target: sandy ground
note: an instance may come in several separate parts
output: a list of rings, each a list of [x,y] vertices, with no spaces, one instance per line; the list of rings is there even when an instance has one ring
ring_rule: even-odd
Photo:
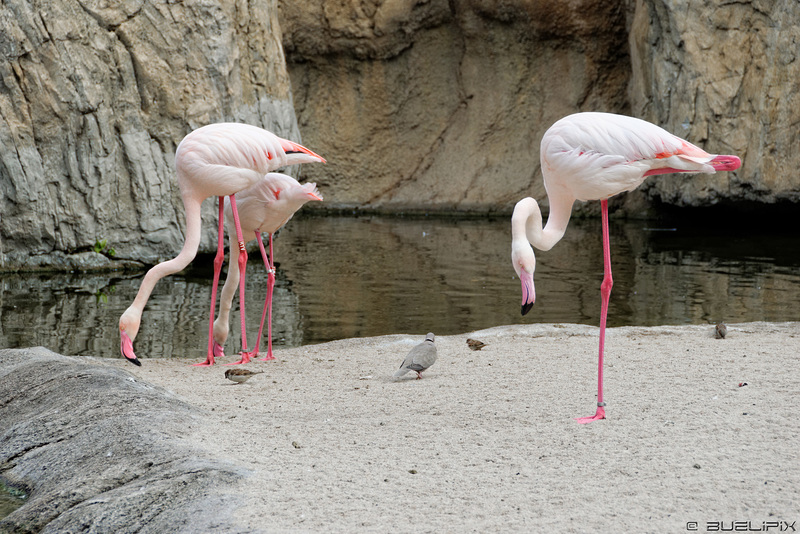
[[[137,377],[167,388],[205,412],[205,425],[189,430],[192,439],[215,455],[249,466],[253,473],[241,490],[241,508],[237,515],[241,530],[260,529],[277,532],[686,532],[733,528],[736,521],[751,521],[749,527],[780,531],[771,523],[786,521],[800,530],[800,417],[800,323],[729,325],[727,339],[714,339],[713,326],[611,328],[607,333],[605,383],[608,419],[581,426],[573,418],[595,413],[597,328],[575,325],[541,325],[501,327],[455,336],[437,337],[438,362],[417,381],[413,373],[398,381],[390,377],[411,347],[424,339],[425,332],[341,341],[276,351],[276,361],[247,364],[246,369],[266,371],[239,386],[222,377],[227,367],[193,368],[184,360],[144,359],[141,369],[114,360]],[[489,343],[481,352],[467,349],[467,336]]]

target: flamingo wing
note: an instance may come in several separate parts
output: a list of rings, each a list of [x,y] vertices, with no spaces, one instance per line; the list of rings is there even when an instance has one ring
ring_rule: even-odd
[[[651,123],[631,117],[604,113],[587,112],[568,116],[555,123],[546,133],[542,140],[541,157],[547,190],[565,187],[576,200],[594,200],[603,199],[638,187],[647,176],[666,173],[713,173],[717,170],[731,170],[740,166],[735,156],[715,156]]]
[[[192,180],[204,199],[208,196],[225,196],[238,192],[255,183],[264,175],[285,166],[313,162],[326,162],[323,158],[299,144],[279,137],[270,132],[248,124],[232,123],[217,123],[205,126],[193,131],[182,140],[176,152],[176,161],[178,165],[178,172],[186,176],[192,176]]]

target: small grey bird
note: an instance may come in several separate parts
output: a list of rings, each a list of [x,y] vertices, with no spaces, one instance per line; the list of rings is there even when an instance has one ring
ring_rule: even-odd
[[[409,371],[415,371],[417,374],[417,379],[421,379],[421,372],[429,368],[437,360],[437,350],[434,344],[434,333],[427,333],[426,340],[412,348],[402,363],[398,371],[393,374],[395,378],[403,376]]]
[[[722,322],[720,322],[716,324],[715,329],[715,334],[717,339],[723,339],[726,337],[727,333],[727,329],[726,325]]]
[[[224,375],[227,379],[240,384],[244,383],[254,375],[264,373],[264,371],[253,372],[246,369],[229,369],[225,371]]]

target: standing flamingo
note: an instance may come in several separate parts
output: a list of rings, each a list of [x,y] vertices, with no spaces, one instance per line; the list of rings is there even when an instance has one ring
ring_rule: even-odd
[[[613,283],[610,260],[607,199],[619,193],[636,189],[647,176],[670,173],[712,173],[738,169],[742,163],[738,157],[729,155],[712,155],[652,124],[635,118],[607,113],[577,113],[561,119],[551,126],[543,136],[540,153],[542,172],[550,207],[546,226],[542,227],[542,215],[534,198],[525,198],[516,204],[512,217],[512,262],[522,286],[522,315],[531,310],[535,300],[534,281],[535,257],[531,245],[545,252],[559,241],[566,231],[574,201],[601,200],[604,259],[604,277],[601,287],[601,311],[599,347],[597,412],[594,416],[578,418],[579,424],[605,418],[603,395],[603,362],[605,330],[609,297]]]
[[[306,202],[323,200],[314,183],[300,184],[292,177],[278,173],[268,173],[257,183],[236,194],[242,235],[251,235],[258,241],[264,263],[268,273],[268,288],[255,348],[250,352],[244,347],[241,360],[237,364],[246,363],[258,354],[265,316],[269,313],[268,330],[268,353],[264,361],[275,359],[272,353],[272,297],[275,280],[273,245],[273,236]],[[229,315],[235,290],[239,280],[238,256],[240,251],[235,247],[231,247],[228,274],[221,293],[219,315],[213,326],[213,348],[203,365],[214,365],[214,357],[224,357],[223,346],[227,338],[229,330]],[[235,229],[231,202],[225,201],[225,216],[228,227],[229,239],[233,240]],[[261,236],[262,231],[269,234],[269,259],[266,253]],[[245,309],[240,305],[241,315]]]
[[[177,147],[175,159],[178,183],[185,209],[186,223],[185,243],[178,256],[153,267],[146,273],[133,304],[120,316],[121,352],[127,360],[137,365],[141,365],[133,350],[133,342],[139,330],[143,310],[155,285],[160,279],[183,269],[193,260],[199,247],[201,231],[201,204],[208,197],[219,196],[219,229],[218,250],[215,259],[216,276],[211,290],[216,296],[219,268],[224,258],[223,239],[223,223],[224,197],[229,197],[236,228],[238,245],[242,253],[238,259],[242,277],[240,284],[240,304],[244,307],[244,275],[247,258],[238,217],[235,198],[236,193],[260,181],[266,173],[288,165],[311,162],[326,162],[323,158],[299,144],[286,140],[255,126],[233,123],[219,123],[202,127],[188,134]],[[209,327],[209,355],[212,351],[211,340],[216,297],[212,299]],[[246,342],[244,316],[242,315],[243,343]]]

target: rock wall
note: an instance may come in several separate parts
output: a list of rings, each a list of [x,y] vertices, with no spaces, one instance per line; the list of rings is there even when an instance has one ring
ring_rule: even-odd
[[[562,116],[578,109],[625,110],[629,66],[624,3],[591,0],[494,2],[487,0],[456,0],[364,2],[362,1],[280,2],[280,14],[297,115],[307,142],[327,155],[329,163],[324,169],[308,169],[303,175],[317,182],[326,195],[326,204],[397,210],[416,209],[509,210],[520,197],[533,193],[541,197],[544,192],[539,175],[538,143],[543,129]]]
[[[358,206],[392,210],[412,209],[507,210],[523,195],[544,196],[537,152],[542,133],[559,117],[576,111],[597,110],[624,113],[650,120],[714,153],[736,153],[745,161],[740,171],[715,175],[671,176],[650,180],[637,192],[615,198],[612,204],[629,215],[644,215],[658,201],[687,207],[746,201],[765,203],[799,200],[798,151],[798,109],[800,6],[792,0],[721,4],[715,1],[622,0],[614,2],[513,0],[501,3],[476,0],[385,1],[331,0],[319,2],[280,2],[281,21],[298,117],[307,142],[330,158],[327,168],[309,168],[306,176],[319,182],[326,194],[326,205]],[[576,204],[576,211],[597,211],[596,203]]]
[[[317,181],[327,200],[322,207],[410,210],[508,211],[521,196],[544,198],[538,151],[541,134],[559,117],[579,110],[623,112],[655,122],[710,151],[737,153],[745,162],[739,171],[717,175],[669,176],[649,180],[637,191],[614,199],[614,208],[638,217],[660,202],[689,207],[748,201],[764,204],[800,201],[798,156],[800,4],[792,0],[727,3],[681,0],[329,0],[199,0],[175,3],[152,0],[123,0],[110,6],[98,0],[7,0],[0,7],[0,269],[49,266],[77,269],[118,265],[90,249],[105,238],[121,259],[151,262],[173,256],[182,244],[183,210],[174,178],[173,155],[180,138],[197,126],[226,119],[253,123],[299,141],[327,157],[330,165],[305,168],[304,178]],[[208,202],[202,250],[213,249],[215,209]],[[597,211],[596,203],[578,204],[577,211]]]
[[[184,135],[198,126],[227,119],[259,125],[291,139],[299,140],[274,0],[164,2],[156,0],[130,0],[110,3],[97,0],[8,0],[0,8],[0,268],[48,266],[74,267],[63,255],[90,249],[97,241],[105,239],[120,257],[151,262],[174,256],[182,245],[183,210],[174,174],[174,150]],[[216,212],[208,201],[203,246],[210,249],[214,240]],[[107,259],[91,251],[82,268],[107,263]]]
[[[800,27],[800,4],[792,0],[722,3],[710,0],[637,0],[630,33],[632,68],[630,96],[632,114],[656,123],[717,153],[733,153],[742,157],[743,165],[740,171],[715,175],[698,175],[688,180],[677,176],[647,182],[641,191],[649,198],[660,198],[671,204],[695,206],[742,200],[769,203],[800,200],[800,128]]]

